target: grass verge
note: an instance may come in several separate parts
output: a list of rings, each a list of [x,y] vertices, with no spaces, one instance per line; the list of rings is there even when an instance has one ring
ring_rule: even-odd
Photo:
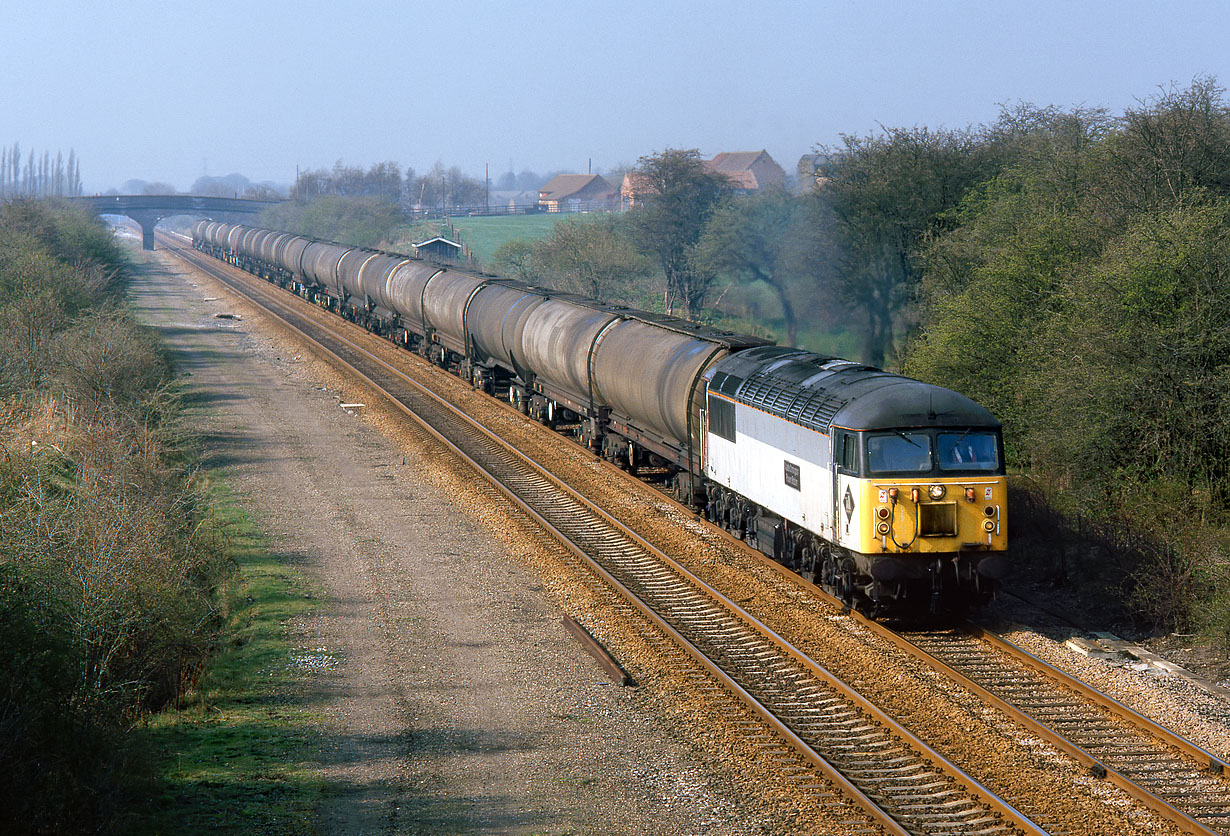
[[[292,622],[317,607],[315,591],[288,558],[271,553],[253,521],[242,512],[224,486],[214,483],[210,488],[237,567],[224,593],[229,617],[218,654],[211,660],[198,688],[187,695],[179,707],[150,717],[135,733],[151,759],[152,788],[130,831],[137,834],[313,834],[315,811],[326,786],[317,775],[312,733],[320,711],[308,682],[321,660],[295,645]]]

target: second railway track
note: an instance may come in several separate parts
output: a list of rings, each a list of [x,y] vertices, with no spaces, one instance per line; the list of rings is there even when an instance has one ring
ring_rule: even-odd
[[[785,769],[797,784],[807,786],[811,769],[825,777],[814,786],[839,788],[865,811],[847,824],[851,832],[878,828],[892,833],[1039,833],[1043,831],[973,780],[736,605],[529,460],[422,387],[301,309],[288,294],[188,251],[179,255],[250,298],[255,293],[263,307],[322,346],[420,419],[432,433],[471,462],[640,611],[680,645],[704,669],[786,739],[803,760]],[[1183,817],[1169,817],[1191,832],[1208,832],[1187,827]],[[1204,805],[1218,815],[1217,801]]]

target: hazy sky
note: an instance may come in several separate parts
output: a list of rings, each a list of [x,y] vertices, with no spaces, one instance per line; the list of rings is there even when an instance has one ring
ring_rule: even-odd
[[[316,0],[6,0],[0,12],[0,144],[78,152],[87,191],[105,190],[131,178],[166,181],[184,190],[200,175],[239,172],[253,179],[290,183],[297,167],[331,167],[336,160],[364,166],[387,158],[422,171],[438,160],[480,176],[487,162],[494,177],[512,166],[540,171],[613,167],[667,147],[697,147],[707,156],[721,151],[767,149],[788,170],[815,145],[836,143],[841,133],[873,133],[879,124],[959,127],[994,120],[1000,102],[1104,106],[1117,113],[1173,82],[1182,88],[1201,73],[1230,85],[1230,2],[997,2],[847,2],[612,0],[605,2]]]

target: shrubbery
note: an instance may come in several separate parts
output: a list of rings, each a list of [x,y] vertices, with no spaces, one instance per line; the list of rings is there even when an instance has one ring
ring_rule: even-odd
[[[352,246],[375,247],[389,241],[398,227],[405,223],[406,217],[395,203],[383,198],[370,196],[350,197],[326,194],[307,201],[288,201],[271,207],[263,211],[258,222],[259,226],[288,231],[328,241],[344,242]]]
[[[1044,530],[1068,556],[1065,575],[1100,594],[1100,608],[1148,625],[1203,631],[1230,647],[1230,329],[1230,109],[1213,81],[1201,78],[1187,90],[1169,92],[1115,120],[1102,112],[1040,113],[1018,140],[1016,161],[966,195],[959,209],[947,215],[953,229],[924,243],[915,255],[925,267],[919,288],[921,335],[906,354],[906,372],[960,390],[986,405],[1004,421],[1010,462],[1031,476],[1026,513],[1056,517]],[[1039,551],[1016,541],[1018,557],[1037,566]]]
[[[125,734],[141,714],[172,702],[189,686],[212,648],[222,619],[215,589],[228,571],[219,539],[188,470],[175,422],[176,402],[167,392],[168,368],[155,341],[116,306],[124,277],[124,261],[107,230],[94,219],[43,203],[22,201],[0,205],[0,572],[0,761],[6,768],[0,791],[0,830],[7,832],[94,832],[114,824],[116,789],[131,777],[134,756]]]

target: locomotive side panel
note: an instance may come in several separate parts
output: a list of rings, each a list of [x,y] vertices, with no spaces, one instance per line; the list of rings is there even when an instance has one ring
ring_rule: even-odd
[[[736,492],[789,521],[831,539],[833,535],[833,473],[831,469],[831,445],[829,436],[795,424],[711,392],[708,397],[709,413],[705,473],[708,478]],[[724,420],[715,422],[714,414],[724,412]]]

